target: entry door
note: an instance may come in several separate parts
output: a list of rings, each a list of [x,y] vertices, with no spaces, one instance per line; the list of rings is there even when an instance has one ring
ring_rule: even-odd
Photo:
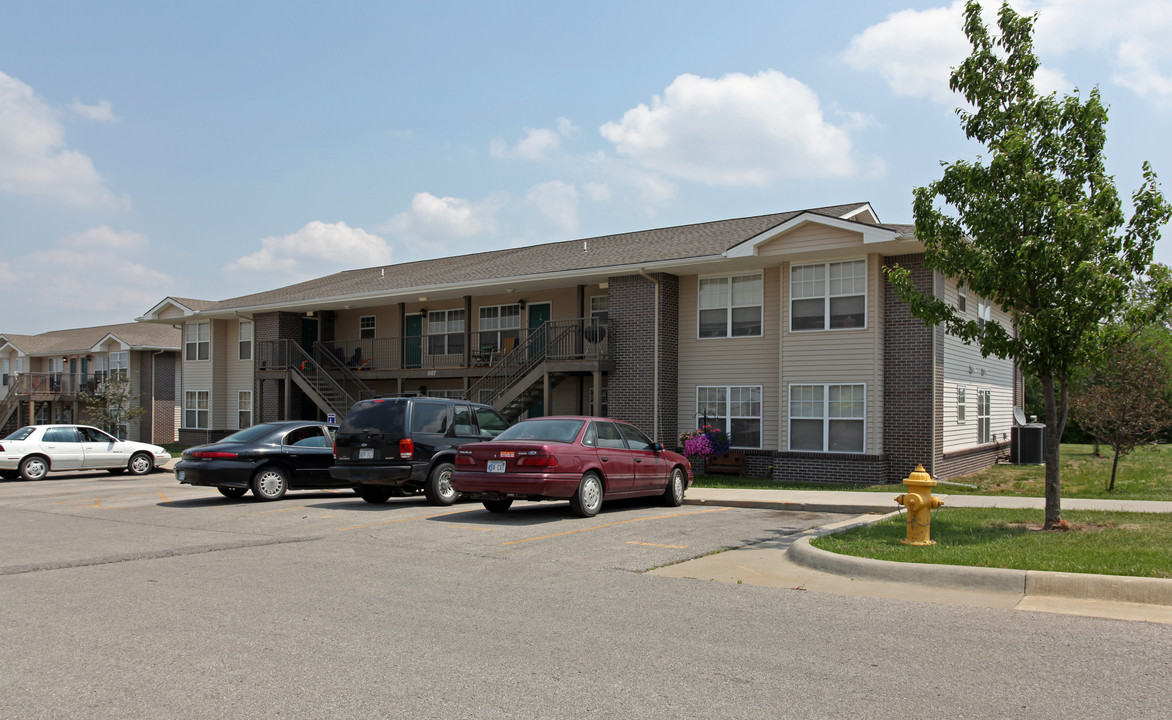
[[[403,366],[409,369],[422,367],[422,334],[423,322],[421,314],[405,315],[404,325]]]

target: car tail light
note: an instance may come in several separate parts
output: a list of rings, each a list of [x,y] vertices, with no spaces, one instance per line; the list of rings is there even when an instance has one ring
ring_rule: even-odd
[[[221,459],[234,458],[238,457],[238,453],[218,451],[195,451],[191,453],[191,457],[202,459]]]
[[[473,457],[469,454],[458,454],[455,458],[455,465],[471,466],[475,465],[475,461]]]
[[[516,466],[541,467],[555,467],[559,465],[556,456],[546,454],[542,455],[522,456],[516,460]]]
[[[411,459],[413,457],[414,449],[414,444],[412,439],[408,438],[404,438],[399,441],[399,451],[400,459],[407,460]]]
[[[333,444],[333,458],[336,462],[338,458],[338,444],[336,440]]]

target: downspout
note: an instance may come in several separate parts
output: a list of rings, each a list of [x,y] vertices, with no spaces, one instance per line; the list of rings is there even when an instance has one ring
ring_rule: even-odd
[[[660,334],[659,330],[660,316],[660,282],[646,273],[641,267],[638,274],[652,283],[654,287],[653,322],[653,428],[653,437],[656,442],[660,442],[659,431],[660,404],[659,400],[660,344]]]

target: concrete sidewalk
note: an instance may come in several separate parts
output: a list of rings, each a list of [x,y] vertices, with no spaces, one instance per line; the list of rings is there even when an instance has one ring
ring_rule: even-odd
[[[1172,579],[1162,579],[892,562],[834,554],[814,548],[809,542],[817,536],[875,522],[894,514],[898,508],[893,499],[903,488],[893,484],[891,493],[690,488],[684,501],[689,504],[848,514],[855,517],[796,536],[729,551],[658,569],[653,574],[845,594],[1073,614],[1120,619],[1172,623]],[[1063,499],[1062,509],[1172,513],[1172,502]],[[948,507],[1044,508],[1044,499],[941,494]]]

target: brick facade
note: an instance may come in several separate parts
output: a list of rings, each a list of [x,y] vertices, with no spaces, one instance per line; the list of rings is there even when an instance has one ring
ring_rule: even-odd
[[[256,423],[302,417],[302,406],[307,400],[296,386],[289,389],[289,408],[285,407],[285,384],[287,380],[269,379],[256,379],[254,386],[254,419]],[[300,342],[302,337],[302,317],[300,313],[277,312],[257,313],[253,318],[255,347],[260,348],[263,343],[285,340]],[[310,404],[310,417],[316,417],[316,409]]]
[[[612,332],[612,351],[617,371],[608,377],[608,410],[610,416],[631,422],[650,434],[658,427],[656,440],[672,447],[677,440],[679,304],[679,280],[677,276],[666,274],[651,274],[656,283],[640,275],[609,278],[608,301]],[[659,357],[658,404],[655,400],[655,349],[656,328],[655,309],[657,288],[659,305],[658,346]]]

